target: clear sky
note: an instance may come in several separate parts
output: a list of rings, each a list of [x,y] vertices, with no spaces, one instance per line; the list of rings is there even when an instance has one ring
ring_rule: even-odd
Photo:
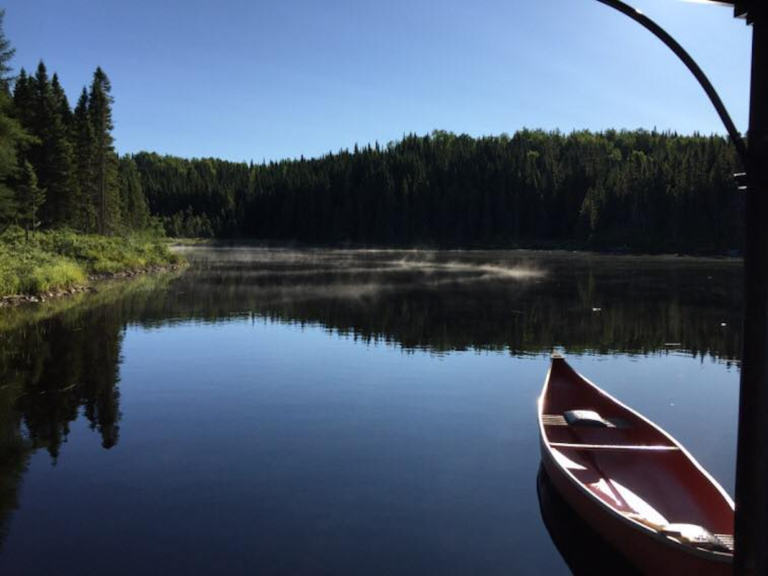
[[[211,156],[235,160],[255,160],[318,155],[359,144],[392,141],[411,131],[420,134],[440,129],[475,135],[511,133],[522,127],[552,129],[654,128],[682,132],[723,133],[718,117],[692,77],[666,48],[637,24],[593,0],[82,0],[0,0],[7,13],[4,31],[17,49],[14,66],[33,69],[42,57],[50,72],[57,71],[72,101],[100,64],[113,83],[116,146],[121,153],[148,150],[189,157]],[[726,8],[669,0],[634,0],[633,4],[658,21],[690,51],[713,80],[741,130],[746,131],[751,31]]]

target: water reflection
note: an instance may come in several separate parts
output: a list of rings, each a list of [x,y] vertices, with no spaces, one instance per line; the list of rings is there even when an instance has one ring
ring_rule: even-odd
[[[35,307],[23,307],[3,310],[0,319],[0,547],[7,528],[9,515],[17,506],[18,488],[30,455],[37,449],[46,449],[55,465],[70,430],[70,424],[82,414],[100,437],[103,449],[113,448],[119,442],[119,371],[121,344],[125,325],[132,315],[165,290],[177,275],[166,274],[138,279],[130,284],[119,283],[103,284],[97,294],[81,295]]]
[[[0,311],[0,547],[8,530],[10,514],[17,507],[19,487],[32,453],[43,448],[55,464],[60,459],[73,422],[83,416],[106,450],[120,443],[120,366],[125,328],[136,325],[149,330],[191,322],[224,323],[237,319],[318,326],[360,340],[392,343],[407,351],[426,350],[433,353],[469,350],[507,351],[516,356],[546,353],[558,345],[571,353],[682,353],[737,363],[740,346],[739,307],[741,270],[736,262],[686,259],[601,258],[561,253],[546,255],[526,252],[310,251],[239,249],[197,249],[187,253],[192,265],[185,273],[160,275],[102,287],[97,294],[84,295],[38,307]],[[540,483],[541,509],[555,497],[543,497]],[[558,543],[551,519],[546,525]]]
[[[224,250],[197,250],[189,255],[195,265],[174,287],[179,298],[164,301],[165,308],[151,313],[159,321],[172,317],[215,321],[241,313],[283,321],[316,324],[366,340],[384,340],[409,348],[439,351],[475,349],[508,350],[515,354],[546,352],[559,345],[571,352],[624,352],[647,353],[674,350],[731,361],[737,359],[740,349],[739,305],[741,277],[737,261],[672,258],[602,257],[564,253],[498,252],[308,251]]]

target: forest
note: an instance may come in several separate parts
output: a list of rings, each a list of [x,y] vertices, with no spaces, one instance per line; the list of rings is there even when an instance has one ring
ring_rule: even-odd
[[[138,169],[139,183],[152,213],[160,218],[168,235],[255,239],[306,244],[459,247],[582,247],[659,252],[725,252],[740,249],[744,203],[732,179],[738,164],[733,147],[722,137],[638,131],[576,132],[566,134],[525,129],[512,135],[476,138],[439,131],[426,136],[408,135],[398,142],[341,151],[321,157],[250,165],[211,159],[184,159],[142,153],[129,157]]]
[[[125,229],[146,229],[151,223],[142,190],[135,185],[135,168],[129,158],[119,158],[115,151],[113,135],[111,84],[101,67],[96,69],[89,89],[84,88],[73,110],[56,73],[51,78],[42,60],[32,76],[22,69],[14,80],[11,93],[8,78],[0,92],[0,106],[4,140],[0,154],[4,162],[0,169],[0,214],[2,231],[14,222],[29,231],[39,228],[66,227],[86,233],[112,234]]]
[[[212,159],[186,159],[147,152],[119,156],[114,146],[112,111],[114,100],[108,75],[98,67],[72,108],[57,75],[40,62],[33,74],[22,69],[13,77],[10,63],[14,50],[0,32],[0,233],[15,225],[27,231],[62,228],[105,236],[146,229],[172,236],[266,241],[307,245],[585,248],[614,251],[728,253],[741,250],[744,203],[732,176],[740,169],[733,146],[723,137],[640,130],[560,133],[524,129],[510,135],[475,137],[436,130],[428,135],[406,135],[395,143],[358,146],[315,158],[289,159],[258,164]]]
[[[119,158],[114,145],[112,111],[114,101],[108,76],[100,67],[95,68],[90,85],[83,88],[76,105],[72,107],[56,73],[50,75],[44,62],[40,61],[34,73],[29,75],[23,67],[16,75],[11,63],[16,51],[3,33],[4,10],[0,10],[0,234],[14,224],[25,229],[27,234],[40,228],[67,228],[85,233],[112,234],[152,227],[142,190],[136,186],[135,169],[129,158]]]

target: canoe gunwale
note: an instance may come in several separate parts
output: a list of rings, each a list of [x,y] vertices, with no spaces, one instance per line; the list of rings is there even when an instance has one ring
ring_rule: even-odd
[[[555,362],[566,362],[562,356],[554,354],[542,390],[537,402],[537,412],[542,454],[545,464],[551,466],[583,496],[616,521],[636,531],[639,536],[650,538],[676,551],[706,560],[724,564],[733,564],[733,554],[706,550],[677,541],[623,514],[600,499],[580,481],[576,477],[572,472],[560,464],[554,454],[558,446],[552,447],[546,433],[544,419],[543,404],[547,394]],[[621,402],[566,364],[581,379],[583,383],[590,386],[593,390],[626,410],[660,433],[693,464],[699,473],[716,488],[732,510],[736,507],[731,497],[720,485],[685,448],[681,443],[665,430],[635,410]]]

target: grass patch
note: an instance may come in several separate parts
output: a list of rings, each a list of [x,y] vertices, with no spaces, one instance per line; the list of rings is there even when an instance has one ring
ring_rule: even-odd
[[[141,270],[151,267],[180,263],[180,257],[172,253],[162,238],[139,235],[108,237],[79,234],[64,230],[36,232],[27,243],[21,231],[11,231],[0,237],[0,296],[27,294],[37,294],[86,284],[89,275]]]

